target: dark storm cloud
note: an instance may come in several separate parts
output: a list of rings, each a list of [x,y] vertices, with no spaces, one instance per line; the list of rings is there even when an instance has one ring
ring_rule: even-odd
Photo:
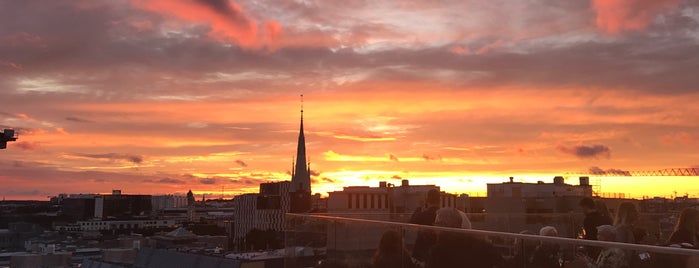
[[[598,158],[599,156],[603,156],[609,158],[611,154],[611,149],[604,145],[598,145],[586,146],[582,145],[570,147],[562,146],[563,145],[556,147],[559,151],[564,153],[574,155],[580,158]]]
[[[241,160],[235,160],[235,163],[241,166],[242,167],[246,167],[248,166],[247,163]]]
[[[104,154],[72,154],[75,156],[89,158],[97,159],[116,160],[125,160],[132,163],[139,164],[143,162],[143,157],[139,155],[125,154],[111,153],[108,153]]]

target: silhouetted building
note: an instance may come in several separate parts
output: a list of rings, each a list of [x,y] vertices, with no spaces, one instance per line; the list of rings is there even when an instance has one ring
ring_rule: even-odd
[[[94,196],[89,198],[66,198],[61,201],[62,211],[63,215],[64,215],[73,221],[85,220],[95,218],[95,206],[96,200]]]
[[[101,200],[102,213],[100,218],[130,218],[136,216],[148,216],[152,210],[151,195],[129,195],[115,194],[109,195],[97,196],[95,204],[96,210],[99,211],[100,201]],[[99,215],[95,215],[99,218]]]
[[[72,195],[68,198],[62,199],[61,203],[62,209],[62,213],[70,219],[74,221],[105,218],[114,219],[129,218],[137,216],[148,216],[152,210],[151,195],[123,195],[117,190],[111,195]]]
[[[355,186],[343,187],[343,191],[330,192],[327,202],[327,208],[329,213],[355,213],[359,212],[364,213],[412,213],[417,208],[423,206],[427,192],[432,189],[440,190],[440,187],[435,185],[410,185],[409,180],[402,180],[400,186],[395,186],[384,181],[379,182],[379,187],[359,186]],[[457,203],[457,195],[441,192],[440,202],[442,207],[456,207]]]
[[[259,194],[247,194],[236,196],[234,200],[235,213],[234,236],[236,240],[241,241],[252,229],[282,231],[284,230],[285,218],[285,214],[290,210],[290,204],[289,187],[291,183],[288,181],[261,183]]]
[[[193,222],[195,219],[195,199],[191,189],[190,189],[187,194],[187,215],[188,221]]]
[[[157,211],[163,210],[169,208],[182,208],[187,207],[188,201],[186,196],[182,195],[156,195],[152,197],[152,210]]]

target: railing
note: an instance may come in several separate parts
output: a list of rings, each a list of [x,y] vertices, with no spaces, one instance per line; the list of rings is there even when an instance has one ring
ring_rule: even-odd
[[[623,256],[623,261],[631,267],[699,267],[699,250],[641,244],[633,244],[577,239],[571,236],[559,233],[559,237],[544,236],[498,231],[486,228],[479,228],[478,224],[473,224],[474,229],[459,229],[409,224],[398,221],[378,220],[379,215],[361,214],[343,215],[348,217],[325,215],[301,214],[286,214],[285,245],[287,249],[286,267],[376,267],[372,263],[388,260],[403,264],[395,267],[417,267],[412,265],[416,263],[418,267],[439,267],[451,264],[459,267],[472,265],[476,267],[491,267],[490,265],[478,266],[487,263],[501,267],[606,267],[610,265],[594,266],[598,261],[598,256]],[[396,234],[400,235],[405,251],[395,249],[399,254],[381,254],[382,250],[378,250],[383,239],[388,242]],[[573,225],[577,219],[562,217],[546,217],[539,215],[545,223],[568,222]],[[428,247],[423,247],[426,236],[430,242]],[[366,219],[370,216],[375,219]]]

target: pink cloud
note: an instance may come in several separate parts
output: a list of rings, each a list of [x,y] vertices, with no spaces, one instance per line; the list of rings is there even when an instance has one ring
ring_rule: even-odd
[[[597,14],[596,23],[597,27],[609,33],[614,34],[629,30],[639,31],[645,29],[657,15],[664,13],[673,11],[678,5],[681,0],[655,0],[651,1],[641,0],[593,0],[593,9]]]
[[[15,146],[23,150],[35,150],[40,148],[40,144],[37,142],[20,141],[13,144]]]
[[[37,35],[25,32],[20,32],[12,34],[1,37],[0,40],[1,42],[8,45],[11,47],[21,47],[42,48],[46,48],[46,44],[45,40],[41,37]]]
[[[245,48],[251,48],[256,49],[265,48],[270,49],[277,46],[276,42],[281,31],[281,26],[278,22],[271,20],[259,25],[257,21],[249,17],[240,6],[232,2],[217,0],[188,1],[182,0],[133,0],[132,3],[135,7],[147,10],[190,23],[200,23],[210,25],[211,31],[207,34],[212,38],[220,42],[229,43],[235,43]]]

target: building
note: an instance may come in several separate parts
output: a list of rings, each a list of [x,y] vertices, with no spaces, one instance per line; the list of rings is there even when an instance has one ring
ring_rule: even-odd
[[[575,237],[577,231],[576,226],[571,225],[570,213],[579,211],[579,201],[585,197],[592,197],[592,187],[589,183],[589,177],[579,177],[579,185],[566,184],[563,177],[557,175],[550,184],[539,180],[537,183],[529,183],[515,182],[512,176],[508,182],[496,184],[487,184],[487,196],[485,206],[486,217],[484,226],[479,228],[502,231],[517,232],[524,230],[534,231],[544,226],[549,225],[556,227],[560,236]]]
[[[152,210],[152,201],[150,195],[123,195],[119,192],[115,192],[111,195],[104,195],[96,197],[95,206],[95,218],[116,219],[129,218],[137,216],[148,216]],[[100,211],[100,206],[101,208],[101,214]]]
[[[303,110],[301,110],[300,130],[298,139],[296,160],[293,167],[291,181],[272,182],[260,184],[259,194],[244,194],[235,197],[233,201],[235,209],[233,233],[234,239],[239,244],[243,241],[246,235],[253,229],[266,230],[283,231],[285,224],[285,213],[306,213],[310,212],[312,208],[310,170],[307,160],[305,146],[305,138],[303,128]]]
[[[152,211],[160,211],[169,208],[183,208],[187,207],[187,197],[184,195],[153,195],[151,201]]]
[[[76,224],[80,227],[80,231],[98,231],[121,230],[125,229],[127,230],[150,229],[173,228],[175,227],[175,220],[106,220],[104,221],[78,221]]]
[[[542,181],[538,181],[537,183],[530,183],[514,182],[514,178],[510,176],[510,181],[498,184],[487,184],[487,196],[495,198],[505,197],[518,198],[522,197],[527,198],[535,197],[536,198],[555,197],[574,196],[582,197],[583,196],[592,196],[592,187],[589,183],[589,177],[580,177],[579,179],[580,185],[572,185],[564,183],[564,178],[560,176],[555,176],[552,183],[546,183]]]
[[[418,208],[424,206],[425,197],[427,192],[432,189],[440,190],[439,186],[433,185],[410,185],[408,180],[402,180],[400,186],[395,186],[384,181],[379,182],[379,187],[359,186],[354,186],[344,187],[342,191],[330,192],[327,202],[327,209],[329,213],[337,213],[390,214],[410,214]],[[456,207],[457,203],[457,195],[441,192],[441,207]]]
[[[234,198],[234,217],[235,221],[233,231],[235,241],[242,240],[249,231],[255,228],[256,224],[257,198],[259,194],[242,194],[244,195],[239,195]]]
[[[70,196],[61,200],[62,214],[67,216],[71,220],[76,221],[94,219],[121,219],[142,216],[148,216],[152,210],[152,200],[150,195],[122,195],[120,190],[114,190],[112,195],[80,194]]]
[[[259,194],[247,194],[236,196],[234,199],[235,214],[234,215],[235,223],[234,232],[234,239],[241,242],[252,229],[282,231],[284,231],[285,215],[290,209],[290,201],[289,188],[292,182],[286,181],[281,182],[272,182],[260,184],[260,189]]]

